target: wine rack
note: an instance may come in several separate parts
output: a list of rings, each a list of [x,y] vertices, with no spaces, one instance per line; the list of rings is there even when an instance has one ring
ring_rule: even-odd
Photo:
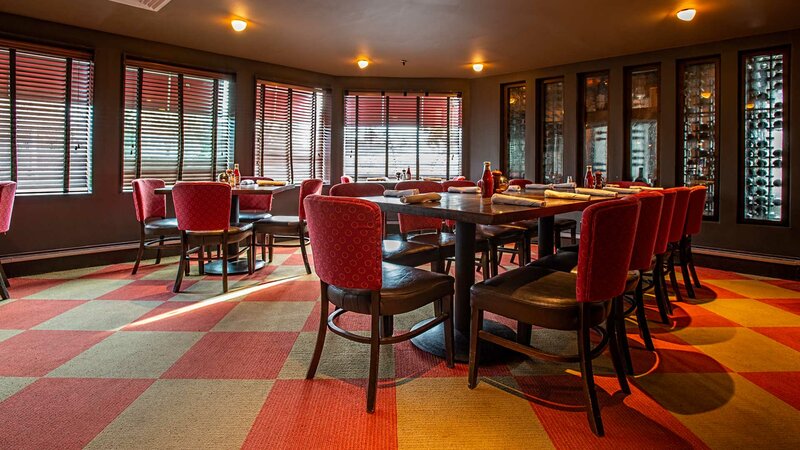
[[[526,123],[526,88],[525,83],[515,83],[503,85],[504,99],[504,159],[502,163],[502,170],[510,179],[517,178],[525,178],[525,158],[526,152],[525,145]]]
[[[706,58],[680,61],[678,67],[679,88],[678,109],[680,117],[678,142],[682,145],[682,152],[679,152],[678,171],[678,178],[686,186],[703,185],[707,187],[707,195],[704,210],[704,218],[718,220],[719,158],[718,142],[719,130],[718,88],[719,84],[719,57]]]
[[[742,116],[743,148],[741,173],[742,177],[740,197],[741,217],[744,221],[779,224],[787,223],[787,206],[784,201],[787,197],[786,186],[788,180],[784,163],[788,154],[784,134],[788,95],[785,95],[788,78],[788,52],[785,48],[772,50],[750,52],[742,54]]]
[[[564,166],[563,162],[564,150],[564,138],[563,134],[564,116],[564,82],[562,77],[540,80],[539,89],[540,145],[540,157],[542,162],[537,180],[546,183],[559,183],[564,181]]]
[[[651,65],[626,69],[626,107],[625,111],[627,139],[626,158],[626,172],[629,180],[643,182],[654,185],[658,182],[658,132],[660,88],[660,70],[658,66]]]
[[[591,165],[594,172],[600,171],[607,180],[608,126],[609,88],[609,76],[608,71],[582,75],[580,84],[581,92],[581,113],[580,117],[582,121],[581,127],[582,135],[579,140],[582,144],[582,160],[578,167],[578,175],[582,176],[585,171],[585,165]]]

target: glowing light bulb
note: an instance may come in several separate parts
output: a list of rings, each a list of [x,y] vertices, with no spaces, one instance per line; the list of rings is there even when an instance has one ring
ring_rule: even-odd
[[[357,62],[359,68],[364,69],[369,65],[369,61],[366,59],[359,59]]]
[[[244,31],[247,27],[248,23],[244,20],[240,19],[234,19],[231,22],[232,29],[238,32]]]
[[[677,18],[683,21],[688,21],[686,22],[692,21],[696,14],[696,10],[693,8],[688,8],[677,12]]]
[[[482,63],[474,63],[472,66],[473,70],[476,72],[480,72],[483,70],[484,66]]]

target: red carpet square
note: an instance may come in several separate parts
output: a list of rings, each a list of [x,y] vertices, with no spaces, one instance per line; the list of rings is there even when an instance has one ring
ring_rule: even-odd
[[[703,284],[703,280],[745,280],[750,279],[743,275],[737,273],[720,270],[716,269],[701,267],[696,267],[696,271],[702,286],[707,287]]]
[[[108,265],[81,278],[92,279],[140,279],[157,271],[162,270],[169,266],[166,264],[153,264],[153,260],[145,260],[140,265],[135,275],[131,274],[134,264],[132,263],[124,263]]]
[[[800,372],[751,372],[747,373],[738,373],[750,381],[797,409],[800,410]]]
[[[40,379],[0,404],[0,446],[10,449],[81,448],[85,446],[140,395],[155,380],[126,379]]]
[[[53,300],[25,300],[8,303],[0,307],[0,329],[29,329],[60,314],[85,303],[85,301],[63,300],[65,301]]]
[[[790,280],[763,280],[764,282],[780,287],[800,292],[800,281]]]
[[[65,282],[69,280],[63,279],[24,278],[15,278],[10,281],[11,283],[9,290],[11,297],[17,299],[27,297]]]
[[[317,281],[294,280],[294,281],[281,282],[272,286],[263,288],[245,297],[243,301],[314,301],[320,298],[320,283]]]
[[[393,449],[397,448],[396,413],[396,400],[394,387],[379,387],[375,411],[372,415],[366,412],[366,380],[352,381],[316,379],[318,380],[280,380],[276,381],[243,447],[249,449]]]
[[[232,309],[236,306],[237,302],[222,302],[205,305],[201,303],[166,302],[153,309],[123,329],[127,331],[209,331]]]
[[[394,345],[396,378],[441,377],[467,377],[468,364],[458,364],[452,369],[447,367],[443,359],[418,349],[409,340]],[[507,364],[499,364],[501,365],[481,366],[480,375],[489,377],[502,376],[510,376],[511,372]]]
[[[0,376],[30,376],[39,377],[43,376],[99,342],[112,333],[107,332],[93,331],[58,331],[30,330],[19,334],[4,341],[0,342]]]
[[[757,299],[757,300],[770,305],[784,310],[795,314],[800,315],[800,299]]]
[[[100,297],[101,300],[151,300],[166,301],[177,295],[172,291],[174,284],[174,280],[136,280],[124,286],[107,293]],[[184,279],[181,286],[182,291],[188,289],[196,281]]]
[[[778,342],[800,352],[800,327],[754,327],[752,330],[769,337]]]
[[[161,377],[166,378],[241,379],[273,379],[277,377],[297,338],[298,333],[266,332],[213,332],[206,335],[198,342]]]
[[[719,372],[729,372],[730,370],[712,358],[667,331],[651,330],[656,352],[651,352],[644,349],[644,345],[637,334],[628,333],[631,350],[631,356],[635,373],[640,374],[653,372],[660,373],[675,373],[692,372],[696,373]]]
[[[304,264],[302,256],[299,252],[294,254],[293,254],[288,257],[283,264],[286,265],[302,265]],[[308,260],[310,265],[313,269],[313,256],[309,253]]]
[[[371,320],[369,315],[365,314],[360,314],[352,312],[341,314],[336,322],[339,326],[348,331],[369,331],[371,327]],[[317,301],[314,306],[312,311],[309,315],[307,320],[303,327],[302,331],[317,331],[319,327],[321,302]],[[334,306],[330,303],[328,314],[333,313]]]
[[[685,302],[673,302],[673,315],[671,316],[672,328],[685,328],[690,326],[697,327],[735,327],[740,325],[724,317],[710,311],[700,306]],[[660,323],[660,317],[657,312],[653,315],[647,315]],[[664,325],[659,323],[659,326]]]

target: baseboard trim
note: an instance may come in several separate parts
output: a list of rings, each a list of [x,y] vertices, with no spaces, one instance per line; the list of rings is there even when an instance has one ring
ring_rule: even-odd
[[[768,264],[772,264],[783,265],[793,267],[800,267],[800,258],[792,258],[779,256],[736,251],[692,245],[692,252],[696,255],[700,254],[704,255],[743,260]]]
[[[5,264],[10,264],[59,258],[89,255],[101,253],[105,253],[137,249],[139,244],[138,241],[125,242],[59,249],[8,255],[0,257],[0,263]]]

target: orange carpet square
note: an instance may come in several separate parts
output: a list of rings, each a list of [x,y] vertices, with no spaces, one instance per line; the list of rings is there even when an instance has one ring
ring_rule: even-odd
[[[0,306],[0,329],[29,329],[60,314],[85,303],[85,301],[66,300],[62,301],[54,300],[26,300],[6,303]]]

